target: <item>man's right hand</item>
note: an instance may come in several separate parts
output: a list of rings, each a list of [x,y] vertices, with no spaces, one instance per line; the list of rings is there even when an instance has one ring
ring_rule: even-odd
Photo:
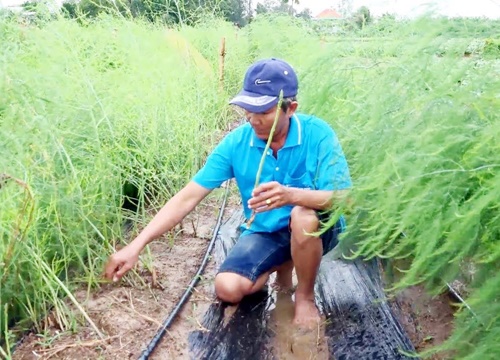
[[[127,246],[110,256],[108,262],[105,267],[104,277],[115,282],[118,282],[124,274],[134,267],[138,260],[140,251],[131,246],[132,244],[127,245]]]
[[[192,181],[190,181],[185,187],[169,200],[140,234],[128,245],[114,254],[110,256],[104,271],[104,277],[115,282],[119,281],[124,274],[134,267],[138,260],[139,255],[143,248],[151,241],[158,238],[167,231],[169,231],[183,219],[204,198],[212,191],[203,187]]]

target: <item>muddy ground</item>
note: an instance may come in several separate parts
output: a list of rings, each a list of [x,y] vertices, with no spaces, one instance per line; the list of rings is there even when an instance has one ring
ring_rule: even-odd
[[[404,290],[391,301],[391,307],[402,325],[415,348],[417,352],[421,352],[443,343],[450,335],[453,329],[453,316],[455,309],[452,304],[458,302],[446,293],[435,296],[431,296],[426,293],[422,286],[412,286]],[[450,358],[443,354],[435,354],[426,359],[438,360]]]
[[[76,332],[61,331],[54,314],[49,315],[45,334],[28,334],[15,351],[13,359],[137,359],[173,308],[196,272],[211,238],[222,197],[220,193],[204,201],[183,223],[182,231],[178,228],[170,234],[150,245],[153,256],[154,274],[142,265],[137,270],[137,275],[129,274],[118,284],[106,284],[88,297],[85,289],[75,292],[76,296],[104,336],[101,340],[90,326],[79,324]],[[393,302],[393,308],[417,350],[421,351],[441,343],[451,334],[454,309],[451,305],[452,300],[446,294],[432,298],[424,293],[423,287],[415,286],[404,290]],[[215,271],[214,263],[210,261],[205,273],[194,292],[153,354],[150,359],[189,359],[187,339],[192,330],[205,330],[201,324],[204,313],[214,300],[213,283]],[[293,304],[285,299],[275,313],[278,318],[274,326],[292,323]],[[305,359],[299,351],[282,353],[280,349],[279,359]],[[325,345],[318,336],[316,358],[326,358]],[[239,206],[236,196],[230,196],[226,211],[227,215]],[[289,337],[281,342],[286,343],[292,336],[274,329],[279,335]],[[177,233],[174,243],[170,240],[173,233]],[[75,318],[80,318],[75,308]],[[229,307],[226,311],[231,312],[234,308]],[[437,356],[432,359],[445,359]]]

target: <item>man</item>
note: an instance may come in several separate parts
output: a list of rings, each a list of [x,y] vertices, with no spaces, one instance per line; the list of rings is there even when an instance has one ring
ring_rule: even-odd
[[[320,221],[332,206],[333,199],[350,188],[351,182],[347,162],[333,129],[324,121],[312,116],[296,114],[298,85],[296,73],[289,64],[281,60],[272,58],[259,61],[250,66],[245,75],[243,90],[230,102],[243,108],[248,122],[228,134],[208,157],[204,166],[182,190],[169,200],[143,231],[127,246],[111,256],[105,270],[105,277],[117,281],[134,266],[142,249],[149,243],[174,227],[214,189],[230,178],[235,178],[243,201],[245,215],[248,220],[254,210],[256,215],[249,228],[243,225],[239,240],[231,250],[215,277],[215,293],[222,301],[237,303],[245,296],[260,290],[266,283],[270,274],[277,271],[276,284],[282,289],[292,289],[292,271],[295,266],[298,283],[295,292],[295,324],[310,327],[320,319],[314,300],[314,284],[322,256],[337,244],[337,236],[343,230],[344,222],[342,216],[335,226],[329,229],[320,237],[312,236],[319,228]],[[283,93],[282,107],[269,150],[266,155],[258,187],[254,189],[259,164],[274,122],[281,89]]]

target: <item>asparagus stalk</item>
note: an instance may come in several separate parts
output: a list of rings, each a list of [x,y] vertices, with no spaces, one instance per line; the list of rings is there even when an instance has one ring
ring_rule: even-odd
[[[260,178],[267,153],[271,145],[277,123],[280,115],[282,102],[283,98],[283,90],[281,90],[280,93],[275,118],[267,141],[266,146],[261,157],[260,162],[255,181],[254,189],[259,186]],[[254,209],[249,220],[247,221],[246,225],[247,229],[250,227],[254,220],[256,215],[255,209]]]

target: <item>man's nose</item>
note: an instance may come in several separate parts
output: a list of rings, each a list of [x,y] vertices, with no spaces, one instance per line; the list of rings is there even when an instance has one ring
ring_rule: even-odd
[[[248,113],[247,115],[247,119],[251,124],[252,125],[260,125],[262,121],[261,122],[261,117],[254,113]]]

